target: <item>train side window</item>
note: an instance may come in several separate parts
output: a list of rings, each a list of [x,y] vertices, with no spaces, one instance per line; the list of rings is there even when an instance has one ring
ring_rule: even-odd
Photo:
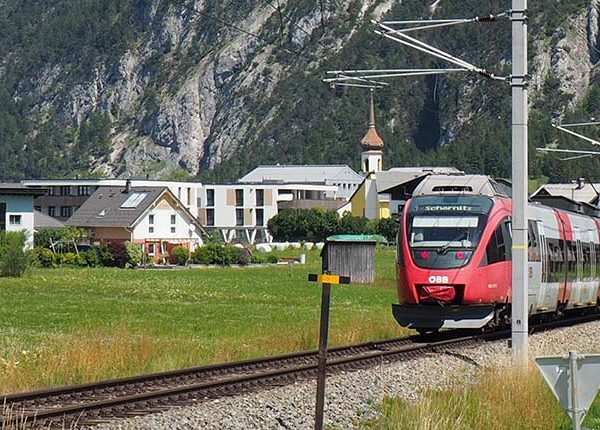
[[[490,265],[499,262],[507,260],[506,242],[503,235],[504,223],[499,225],[491,236],[488,244],[486,248],[486,259],[488,260],[483,262],[483,265]]]
[[[537,225],[535,221],[529,220],[528,225],[528,259],[531,263],[533,261],[537,262],[541,261],[539,246],[539,241]]]

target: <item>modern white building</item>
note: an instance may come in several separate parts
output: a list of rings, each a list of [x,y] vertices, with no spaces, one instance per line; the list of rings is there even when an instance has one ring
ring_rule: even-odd
[[[362,182],[363,176],[359,174],[346,165],[261,165],[256,168],[238,180],[239,183],[270,184],[282,185],[287,184],[325,185],[336,187],[327,192],[325,197],[329,199],[343,199],[348,200],[353,193]]]
[[[54,218],[65,221],[100,187],[125,187],[128,180],[124,179],[62,179],[58,180],[22,180],[21,184],[29,188],[46,188],[48,193],[35,199],[35,209]],[[167,187],[178,199],[194,216],[198,215],[197,199],[202,187],[202,183],[190,182],[153,180],[130,179],[130,187]]]
[[[25,248],[29,249],[33,247],[34,239],[34,197],[45,194],[46,190],[40,189],[29,189],[20,184],[2,183],[0,186],[0,231],[15,232],[24,231],[26,236]]]
[[[199,220],[207,231],[217,231],[227,243],[236,239],[253,243],[257,241],[270,241],[271,238],[266,228],[268,220],[277,214],[280,209],[288,207],[293,208],[319,207],[325,209],[336,210],[348,202],[341,200],[328,199],[326,195],[337,192],[337,185],[331,185],[293,184],[240,183],[225,185],[205,185],[199,200]]]

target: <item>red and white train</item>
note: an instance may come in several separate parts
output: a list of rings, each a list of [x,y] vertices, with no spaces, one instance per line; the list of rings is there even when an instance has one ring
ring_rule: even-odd
[[[475,328],[504,325],[510,322],[511,282],[511,202],[505,188],[486,176],[469,175],[465,176],[430,176],[418,186],[404,209],[398,234],[397,257],[397,285],[400,304],[393,304],[393,315],[400,325],[416,329],[421,332],[434,331],[441,328]],[[529,288],[528,292],[529,314],[540,318],[555,318],[573,310],[594,311],[600,303],[600,275],[596,269],[600,261],[600,219],[536,203],[529,203],[529,239],[528,250]]]

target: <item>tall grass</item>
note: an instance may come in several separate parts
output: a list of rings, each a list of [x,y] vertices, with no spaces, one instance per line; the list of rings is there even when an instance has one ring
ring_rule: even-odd
[[[537,430],[560,429],[569,422],[566,416],[533,365],[527,370],[502,367],[482,371],[472,383],[461,383],[454,387],[441,390],[425,390],[420,401],[413,403],[397,398],[386,398],[381,407],[382,418],[360,424],[361,430]]]
[[[208,364],[317,348],[321,285],[307,282],[307,274],[320,271],[319,254],[312,251],[307,256],[307,266],[251,268],[230,268],[163,271],[147,271],[112,269],[36,269],[22,278],[3,280],[0,288],[0,392],[12,392]],[[388,338],[407,334],[392,319],[390,304],[396,300],[394,284],[394,253],[390,249],[377,252],[377,282],[373,285],[335,286],[332,290],[330,329],[330,346]]]

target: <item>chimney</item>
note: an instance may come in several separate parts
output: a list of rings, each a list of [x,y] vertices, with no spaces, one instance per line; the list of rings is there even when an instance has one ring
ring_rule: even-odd
[[[129,194],[131,191],[131,181],[132,180],[128,179],[126,181],[124,193],[125,193]]]

